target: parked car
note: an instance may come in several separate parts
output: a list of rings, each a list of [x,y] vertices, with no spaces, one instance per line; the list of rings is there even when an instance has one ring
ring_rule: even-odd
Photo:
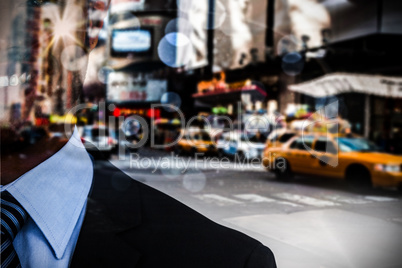
[[[91,152],[95,154],[101,153],[105,158],[109,159],[113,149],[115,145],[115,142],[110,133],[108,128],[104,126],[84,126],[83,131],[82,129],[81,139],[87,150],[87,151]]]
[[[248,135],[241,132],[227,132],[220,136],[217,141],[218,155],[221,157],[225,156],[229,156],[235,158],[237,157],[240,160],[249,160],[253,159],[260,158],[265,147],[265,138],[260,138],[255,135]]]
[[[266,114],[258,114],[252,113],[254,114],[244,114],[242,117],[242,121],[244,125],[244,133],[248,135],[254,135],[258,132],[266,138],[271,132],[273,128],[274,125],[271,118]]]
[[[174,119],[170,120],[165,118],[161,118],[154,121],[153,129],[155,145],[156,145],[160,147],[165,145],[165,149],[169,151],[173,148],[170,146],[166,146],[172,144],[177,138],[180,133],[181,121],[177,119]]]
[[[275,173],[279,179],[289,179],[294,174],[313,175],[323,177],[330,177],[338,179],[344,179],[355,185],[364,186],[401,187],[402,183],[402,157],[381,152],[375,144],[368,140],[359,136],[350,135],[333,134],[319,134],[297,135],[281,146],[277,147],[267,147],[264,152],[263,165],[269,170]]]
[[[119,130],[110,130],[111,137],[113,140],[113,146],[112,151],[116,153],[119,153],[121,149],[124,152],[128,151],[131,152],[135,152],[139,150],[136,146],[137,142],[138,144],[139,138],[135,135],[128,135],[121,129],[117,129]]]
[[[200,153],[211,154],[216,154],[217,149],[210,135],[207,131],[200,129],[194,128],[196,129],[190,129],[180,131],[182,136],[174,147],[175,154],[191,153],[190,154]]]

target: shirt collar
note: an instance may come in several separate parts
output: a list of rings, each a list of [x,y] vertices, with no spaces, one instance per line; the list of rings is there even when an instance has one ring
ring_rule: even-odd
[[[57,259],[62,259],[66,248],[86,201],[92,184],[93,170],[92,162],[80,139],[77,129],[75,129],[73,134],[65,146],[55,154],[39,165],[22,176],[12,183],[2,187],[2,191],[6,190],[13,195],[24,208],[40,229],[48,241],[54,252]]]

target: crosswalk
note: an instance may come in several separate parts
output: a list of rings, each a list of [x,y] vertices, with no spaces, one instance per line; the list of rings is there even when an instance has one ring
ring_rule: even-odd
[[[318,207],[329,207],[338,206],[341,204],[330,201],[321,199],[319,199],[307,196],[300,195],[288,193],[278,193],[280,194],[275,194],[276,197],[294,202],[299,203],[306,205]]]
[[[242,204],[244,202],[239,201],[229,198],[225,197],[215,194],[205,194],[201,195],[195,195],[193,196],[208,203],[213,203],[215,204],[224,206],[229,204],[232,205]]]
[[[242,199],[246,201],[250,201],[252,203],[264,203],[262,202],[271,203],[277,203],[294,207],[302,207],[302,205],[286,201],[283,201],[271,198],[265,197],[259,195],[253,194],[240,194],[238,195],[233,195],[236,197],[240,199]]]
[[[340,207],[344,205],[360,205],[378,202],[392,202],[401,201],[397,198],[379,196],[364,196],[360,195],[356,196],[346,196],[338,194],[326,195],[318,197],[314,197],[303,195],[284,192],[282,193],[275,193],[268,196],[265,196],[253,193],[248,193],[236,194],[225,196],[217,194],[207,193],[209,194],[196,194],[192,196],[206,203],[222,206],[226,206],[248,204],[278,204],[298,208],[302,207],[333,208]]]

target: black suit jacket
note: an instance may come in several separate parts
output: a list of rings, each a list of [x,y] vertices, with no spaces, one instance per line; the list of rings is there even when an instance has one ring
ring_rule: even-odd
[[[226,267],[230,268],[243,267],[276,267],[274,257],[271,251],[259,242],[241,233],[219,225],[208,219],[174,199],[154,189],[132,179],[109,163],[101,170],[95,171],[92,189],[88,199],[87,211],[71,263],[71,267],[153,267],[157,268],[168,267],[182,267],[197,268]]]

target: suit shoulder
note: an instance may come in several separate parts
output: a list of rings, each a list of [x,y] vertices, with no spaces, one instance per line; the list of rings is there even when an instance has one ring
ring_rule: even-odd
[[[221,225],[209,219],[186,205],[167,195],[146,185],[139,184],[142,200],[142,204],[144,211],[144,220],[161,232],[157,237],[164,237],[168,241],[175,240],[177,244],[186,245],[194,249],[192,253],[187,253],[189,257],[195,252],[201,252],[208,248],[208,253],[205,258],[211,258],[212,254],[217,262],[222,261],[222,266],[208,266],[211,267],[230,267],[226,264],[231,263],[231,267],[249,267],[251,268],[276,267],[274,257],[270,249],[266,247],[256,240],[236,230]],[[191,257],[196,259],[196,256]]]
[[[276,268],[276,264],[274,255],[271,250],[267,247],[261,244],[259,244],[252,252],[249,257],[247,261],[246,266],[248,268]]]
[[[170,196],[131,178],[115,167],[95,175],[95,184],[92,196],[97,204],[103,203],[110,217],[118,220],[120,227],[122,222],[130,222],[132,227],[121,234],[121,238],[142,253],[141,262],[144,267],[240,267],[260,267],[255,265],[269,261],[272,253],[258,241],[242,233],[216,223],[184,204]],[[126,227],[130,225],[122,225]]]

